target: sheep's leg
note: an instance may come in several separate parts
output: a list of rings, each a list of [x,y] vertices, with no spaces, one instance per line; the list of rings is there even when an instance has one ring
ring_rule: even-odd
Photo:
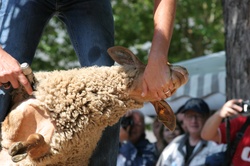
[[[45,141],[43,136],[39,134],[33,134],[28,137],[27,141],[23,142],[19,142],[15,143],[10,147],[8,153],[12,156],[12,160],[15,162],[17,162],[24,159],[28,154],[30,158],[34,160],[39,158],[45,155],[49,152],[50,148],[50,147]]]
[[[24,146],[22,142],[19,142],[12,144],[13,145],[9,148],[8,152],[11,157],[12,155],[12,161],[17,162],[23,160],[25,158],[26,158],[27,155],[26,150],[24,147]]]
[[[172,109],[168,104],[166,101],[162,100],[161,101],[157,101],[151,102],[155,108],[156,112],[158,116],[158,120],[160,120],[169,130],[173,131],[175,129],[176,125],[176,118]]]
[[[19,161],[23,159],[28,155],[30,159],[36,160],[50,152],[50,147],[49,145],[53,135],[55,128],[54,123],[51,121],[47,111],[44,108],[39,106],[39,102],[35,99],[29,99],[21,104],[11,111],[9,115],[8,115],[3,123],[2,128],[2,133],[3,139],[2,144],[4,149],[9,149],[9,153],[14,161]]]

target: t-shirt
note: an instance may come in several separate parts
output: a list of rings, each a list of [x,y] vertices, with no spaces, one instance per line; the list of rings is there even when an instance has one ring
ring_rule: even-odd
[[[186,152],[185,161],[186,163],[192,154],[195,147],[196,146],[191,146],[189,142],[189,139],[187,139],[186,142],[185,146],[186,144]]]
[[[234,155],[233,157],[233,161],[232,162],[234,166],[249,166],[250,164],[250,126],[245,130],[243,138],[239,142]],[[245,122],[247,119],[247,117],[243,116],[238,116],[238,117],[231,120],[230,121],[230,142],[233,142],[236,137],[236,133],[240,130],[242,126]],[[225,123],[222,123],[219,128],[221,133],[221,143],[226,143],[226,128]]]

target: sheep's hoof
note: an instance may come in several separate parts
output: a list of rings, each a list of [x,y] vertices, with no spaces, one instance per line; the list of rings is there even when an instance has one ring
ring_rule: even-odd
[[[25,157],[26,159],[27,154],[26,152],[27,148],[23,146],[25,145],[22,144],[22,142],[18,142],[16,143],[11,145],[11,146],[8,151],[9,155],[12,156],[12,160],[13,162],[17,162],[24,159]]]
[[[8,150],[9,155],[13,156],[18,153],[18,151],[24,147],[22,143],[21,142],[17,142],[17,143],[12,144]]]
[[[22,153],[24,154],[19,154],[12,157],[12,161],[14,162],[18,162],[22,160],[27,157],[27,153]]]

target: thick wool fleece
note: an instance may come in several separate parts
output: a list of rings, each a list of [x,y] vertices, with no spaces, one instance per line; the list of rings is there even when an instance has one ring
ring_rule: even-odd
[[[78,69],[74,69],[66,71],[40,72],[34,74],[38,82],[34,95],[41,103],[40,107],[47,110],[51,118],[51,120],[55,122],[56,130],[51,142],[51,154],[44,157],[38,162],[25,165],[65,165],[69,166],[88,165],[88,161],[98,142],[105,127],[117,123],[120,117],[124,115],[129,110],[139,108],[143,106],[143,103],[139,103],[132,99],[128,98],[128,93],[134,80],[138,73],[133,66],[113,66],[111,67],[91,67]]]

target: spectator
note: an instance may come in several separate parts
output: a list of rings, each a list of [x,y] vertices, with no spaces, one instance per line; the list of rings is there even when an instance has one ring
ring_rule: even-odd
[[[177,120],[176,125],[176,127],[174,131],[170,131],[167,127],[164,126],[162,122],[158,121],[158,118],[156,117],[153,123],[153,132],[156,138],[156,142],[154,143],[155,147],[155,153],[158,159],[164,148],[176,137],[184,133],[184,132],[181,127],[180,123]]]
[[[176,127],[174,131],[170,131],[168,128],[163,125],[163,132],[162,130],[163,134],[163,138],[166,143],[167,141],[167,144],[170,144],[173,139],[180,135],[184,134],[184,132],[180,126],[179,122],[177,120],[176,125]]]
[[[175,138],[163,151],[157,163],[157,166],[191,166],[204,165],[206,157],[211,154],[222,150],[223,146],[218,146],[215,142],[211,141],[206,141],[202,139],[200,134],[203,126],[205,122],[209,115],[210,110],[208,106],[202,99],[196,98],[192,98],[186,102],[182,111],[184,113],[184,117],[183,121],[187,129],[186,133]]]
[[[154,143],[155,149],[155,154],[157,158],[157,160],[163,150],[168,144],[169,143],[165,140],[163,135],[164,131],[164,125],[159,121],[157,117],[155,117],[154,121],[152,127],[153,125],[153,132],[156,138],[156,142]]]
[[[226,144],[227,143],[226,138],[226,127],[225,122],[221,122],[224,118],[229,117],[230,119],[230,143],[233,143],[238,136],[237,135],[237,131],[238,133],[241,129],[244,123],[247,122],[248,117],[244,116],[238,114],[242,111],[242,107],[238,104],[242,102],[242,100],[240,99],[233,99],[226,102],[221,109],[216,112],[209,118],[205,124],[201,134],[203,139],[207,140],[211,140],[221,144],[222,143]],[[230,164],[234,165],[235,166],[249,166],[250,164],[250,156],[249,158],[250,150],[250,128],[248,124],[246,124],[247,126],[244,133],[243,137],[239,140],[238,144],[233,152],[231,148],[230,148],[232,156],[226,156],[226,159],[232,159],[232,161],[229,160]]]
[[[140,111],[136,110],[130,112],[121,120],[120,135],[120,145],[118,158],[117,162],[117,166],[151,166],[155,165],[155,164],[157,160],[154,152],[154,145],[148,141],[145,137],[145,127],[144,116]]]

